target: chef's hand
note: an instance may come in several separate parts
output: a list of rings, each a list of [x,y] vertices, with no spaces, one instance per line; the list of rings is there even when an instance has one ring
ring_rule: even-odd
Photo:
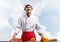
[[[14,33],[11,40],[10,39],[11,42],[16,40],[16,36],[17,34],[15,31]]]

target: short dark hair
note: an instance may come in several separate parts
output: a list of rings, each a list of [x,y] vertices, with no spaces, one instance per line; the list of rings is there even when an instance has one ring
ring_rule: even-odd
[[[27,4],[24,9],[25,10],[27,9],[25,8],[29,6],[33,9],[31,5],[29,4]]]

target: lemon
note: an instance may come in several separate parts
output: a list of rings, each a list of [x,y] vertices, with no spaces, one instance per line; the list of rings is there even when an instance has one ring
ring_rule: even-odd
[[[48,38],[46,36],[44,39],[44,42],[48,42]]]

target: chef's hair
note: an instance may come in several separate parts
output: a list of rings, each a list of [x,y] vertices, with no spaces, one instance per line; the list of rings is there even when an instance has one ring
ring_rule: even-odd
[[[32,9],[33,9],[31,5],[29,4],[27,4],[27,6],[26,4],[24,9],[25,11],[27,7],[30,6],[31,8]]]

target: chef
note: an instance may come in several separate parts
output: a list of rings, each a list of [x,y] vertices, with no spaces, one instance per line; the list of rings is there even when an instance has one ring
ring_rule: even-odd
[[[18,22],[19,26],[17,26],[17,28],[22,29],[22,36],[21,37],[22,41],[30,41],[35,40],[36,42],[36,36],[34,32],[35,29],[41,37],[41,42],[43,42],[43,40],[44,36],[42,32],[42,28],[37,17],[32,14],[32,10],[33,10],[32,6],[29,4],[27,4],[24,8],[25,12],[26,12],[23,16],[18,19]],[[37,9],[37,8],[36,7],[36,9]]]

